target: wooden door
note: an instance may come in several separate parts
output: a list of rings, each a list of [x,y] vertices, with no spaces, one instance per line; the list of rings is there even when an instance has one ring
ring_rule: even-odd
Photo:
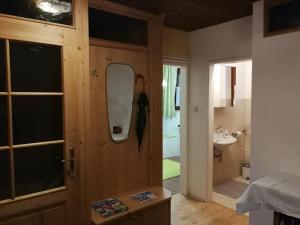
[[[0,224],[6,224],[75,225],[80,224],[80,205],[79,162],[80,151],[78,94],[79,80],[78,64],[80,52],[78,48],[78,34],[75,27],[42,22],[0,15],[0,131],[1,135],[0,142]]]

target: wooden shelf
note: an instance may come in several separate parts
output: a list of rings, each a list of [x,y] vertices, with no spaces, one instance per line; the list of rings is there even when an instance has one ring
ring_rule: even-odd
[[[151,187],[149,188],[137,190],[136,191],[121,195],[116,197],[123,202],[129,207],[129,210],[123,213],[122,213],[112,216],[105,218],[100,215],[93,209],[91,209],[91,218],[92,224],[97,225],[105,224],[113,221],[120,218],[147,208],[155,205],[165,201],[170,201],[172,194],[169,190],[165,189],[162,187]],[[145,202],[137,202],[131,199],[130,196],[132,195],[143,191],[147,191],[151,192],[157,196],[157,198],[156,199]]]

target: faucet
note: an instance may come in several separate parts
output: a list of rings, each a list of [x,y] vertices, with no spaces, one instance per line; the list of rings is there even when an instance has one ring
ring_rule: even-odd
[[[219,127],[214,128],[216,129],[216,133],[218,133],[219,134],[224,132],[224,127],[223,129],[220,123],[218,126]]]

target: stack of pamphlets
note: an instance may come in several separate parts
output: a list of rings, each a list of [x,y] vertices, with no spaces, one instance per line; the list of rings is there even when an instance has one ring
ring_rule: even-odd
[[[131,200],[132,199],[138,202],[143,202],[155,199],[157,196],[150,192],[146,192],[148,191],[144,192],[141,192],[131,196]]]
[[[124,212],[128,210],[128,206],[118,199],[114,198],[110,198],[110,199],[103,200],[92,204],[92,208],[95,209],[96,212],[104,217],[108,217],[116,214]]]

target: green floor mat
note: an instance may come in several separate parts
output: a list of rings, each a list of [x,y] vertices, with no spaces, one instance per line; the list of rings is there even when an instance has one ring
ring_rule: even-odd
[[[163,162],[163,180],[165,180],[179,176],[180,176],[180,163],[169,159],[164,159]]]

